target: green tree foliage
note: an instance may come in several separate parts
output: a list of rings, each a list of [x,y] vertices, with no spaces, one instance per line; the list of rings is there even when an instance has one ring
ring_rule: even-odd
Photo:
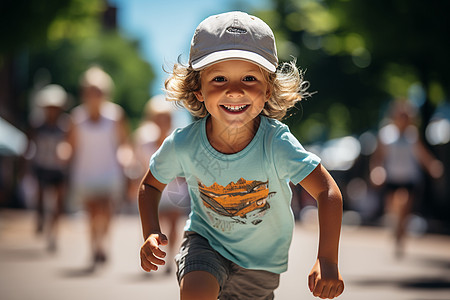
[[[98,65],[105,69],[113,78],[115,85],[113,100],[122,105],[134,125],[140,120],[143,106],[150,96],[149,88],[154,76],[152,68],[140,55],[137,42],[126,38],[115,29],[104,26],[104,13],[107,8],[107,3],[103,0],[46,0],[42,1],[30,0],[2,1],[2,30],[7,31],[2,37],[0,52],[0,67],[10,59],[15,67],[15,72],[21,76],[15,75],[16,86],[21,90],[16,94],[21,95],[19,100],[24,104],[19,107],[26,107],[29,92],[47,83],[54,83],[61,84],[73,97],[72,105],[79,104],[79,77],[91,65]]]
[[[52,82],[60,84],[66,88],[75,98],[72,105],[79,104],[79,79],[82,73],[89,67],[93,65],[99,65],[113,78],[115,86],[113,96],[113,101],[119,104],[124,108],[134,126],[141,119],[142,109],[149,97],[149,85],[154,76],[150,65],[138,55],[138,44],[125,39],[116,32],[108,32],[98,36],[75,41],[67,39],[57,41],[31,54],[30,65],[30,80],[34,81],[33,85],[42,85],[41,81],[48,78],[39,78],[40,74],[47,72],[51,74]]]
[[[426,100],[422,108],[424,120],[428,121],[432,110],[450,94],[450,76],[448,70],[450,62],[446,57],[450,51],[450,28],[447,15],[450,8],[450,2],[446,1],[433,0],[425,2],[417,0],[410,1],[404,0],[388,0],[364,2],[360,1],[349,1],[327,0],[330,11],[334,11],[336,16],[340,16],[340,32],[351,32],[361,36],[365,44],[365,52],[371,56],[372,64],[380,67],[376,70],[379,83],[378,86],[394,97],[408,97],[408,90],[412,84],[417,83],[423,87],[426,93]],[[369,66],[368,70],[373,71]]]
[[[311,90],[319,92],[309,100],[302,101],[298,111],[287,121],[302,139],[311,142],[364,131],[376,126],[385,103],[395,97],[407,97],[410,86],[415,83],[423,87],[427,95],[423,111],[429,115],[431,102],[434,106],[448,93],[449,83],[448,62],[445,58],[450,51],[448,42],[449,30],[445,15],[449,10],[450,2],[434,0],[428,2],[399,0],[358,1],[338,0],[273,0],[273,10],[262,10],[255,13],[266,20],[273,29],[277,38],[279,57],[283,60],[291,60],[291,55],[297,57],[299,66],[307,71],[305,77],[311,84]]]
[[[48,28],[59,13],[69,6],[71,0],[53,0],[41,1],[19,0],[5,0],[0,2],[0,13],[1,11],[0,26],[0,53],[3,54],[20,50],[22,47],[41,43],[46,38]]]

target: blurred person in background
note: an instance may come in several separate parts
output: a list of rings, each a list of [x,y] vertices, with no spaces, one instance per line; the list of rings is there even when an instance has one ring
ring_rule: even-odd
[[[71,169],[71,184],[77,200],[81,201],[87,213],[89,222],[92,256],[92,271],[98,265],[106,262],[108,253],[107,239],[115,207],[125,196],[125,181],[123,171],[123,156],[120,150],[127,145],[128,128],[123,109],[110,101],[113,84],[112,78],[99,67],[90,67],[81,77],[81,92],[82,104],[72,110],[73,125],[70,131],[68,140],[73,149]]]
[[[443,175],[443,164],[433,156],[433,155],[420,140],[415,118],[417,113],[407,100],[396,100],[391,105],[389,113],[389,123],[380,129],[378,138],[379,140],[378,147],[373,155],[371,163],[371,171],[370,176],[373,183],[378,186],[383,185],[385,189],[385,209],[386,217],[394,222],[395,253],[398,258],[402,257],[404,253],[404,241],[409,217],[412,211],[414,200],[422,181],[422,170],[425,170],[432,178],[438,178]]]
[[[174,110],[174,104],[165,100],[165,95],[158,95],[151,98],[146,104],[144,114],[144,119],[139,128],[137,128],[134,134],[134,144],[136,160],[139,168],[138,176],[134,182],[132,190],[135,198],[137,197],[137,191],[141,180],[149,167],[150,158],[162,144],[164,140],[172,131],[172,122]],[[163,228],[168,233],[168,237],[171,242],[168,247],[168,261],[171,262],[178,248],[177,241],[182,236],[178,231],[180,217],[188,213],[190,202],[186,182],[184,178],[179,177],[167,185],[162,194],[159,206],[159,215]],[[166,268],[166,273],[170,273],[172,269],[172,265],[168,264]]]
[[[32,170],[37,182],[37,214],[36,233],[42,234],[45,228],[48,242],[48,250],[53,253],[57,248],[56,238],[58,222],[63,211],[66,187],[67,171],[67,144],[65,143],[69,122],[68,114],[64,113],[64,108],[67,99],[67,95],[64,89],[58,85],[52,84],[44,87],[36,94],[35,103],[42,111],[42,117],[32,125],[31,142],[29,146],[32,158]],[[45,210],[51,206],[51,215],[46,223]],[[54,198],[50,197],[49,192],[54,192]],[[49,204],[48,201],[54,199],[54,203]]]

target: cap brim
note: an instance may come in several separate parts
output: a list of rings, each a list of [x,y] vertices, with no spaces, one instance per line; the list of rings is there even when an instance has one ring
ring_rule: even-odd
[[[192,68],[197,71],[205,68],[215,63],[223,61],[236,59],[237,60],[242,60],[249,61],[255,63],[268,71],[272,73],[276,71],[276,66],[260,55],[253,52],[246,51],[242,50],[225,50],[212,53],[197,60],[192,62]]]
[[[54,100],[47,100],[43,101],[38,101],[37,106],[42,107],[57,107],[62,108],[65,104],[65,102],[64,101]]]

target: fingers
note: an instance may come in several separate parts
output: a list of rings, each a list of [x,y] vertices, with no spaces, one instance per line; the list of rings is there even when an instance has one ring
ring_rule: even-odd
[[[142,247],[141,250],[141,258],[145,258],[149,261],[153,263],[161,265],[165,263],[164,262],[162,259],[159,258],[164,258],[166,255],[167,254],[160,249],[158,248],[153,249],[149,247]]]
[[[165,261],[158,258],[152,254],[151,253],[149,254],[145,252],[141,252],[141,265],[142,269],[148,272],[149,272],[153,270],[154,271],[158,270],[158,265],[164,265],[165,263]]]
[[[344,285],[342,281],[338,280],[339,281],[333,281],[323,280],[319,278],[317,278],[317,276],[310,275],[309,282],[309,287],[314,296],[318,297],[322,299],[332,299],[342,294],[344,289]],[[312,280],[314,276],[317,280],[313,281]],[[313,282],[313,284],[311,287],[311,282]]]
[[[168,244],[168,240],[166,236],[164,234],[160,234],[159,236],[158,234],[158,240],[159,244],[164,246]]]
[[[160,258],[165,258],[166,253],[160,249],[159,245],[167,245],[168,243],[167,238],[163,235],[154,236],[152,235],[146,240],[144,244],[141,248],[140,254],[141,260],[141,265],[142,269],[148,272],[152,271],[156,271],[158,269],[158,265],[164,265],[165,261]]]
[[[146,258],[142,258],[141,256],[141,267],[144,271],[149,272],[158,270],[158,267],[154,264],[150,263]]]
[[[310,291],[313,292],[314,290],[314,289],[316,282],[316,273],[313,273],[309,275],[308,280],[308,286]]]
[[[339,296],[343,293],[344,289],[344,284],[342,281],[337,287],[336,292],[336,296],[334,297],[338,297]]]
[[[154,239],[149,239],[149,247],[146,247],[146,249],[150,250],[152,254],[156,255],[158,257],[163,258],[167,255],[166,254],[164,251],[163,252],[159,246],[161,243],[158,241]],[[167,240],[165,244],[167,245]]]
[[[308,278],[308,284],[309,288],[313,295],[322,299],[331,299],[337,297],[343,293],[344,287],[344,283],[342,277],[341,277],[336,263],[331,263],[324,260],[318,259],[312,269]]]
[[[328,293],[327,297],[330,299],[331,299],[338,296],[336,292],[337,290],[337,286],[334,285],[330,287]],[[324,295],[326,295],[325,292],[324,290]]]
[[[330,298],[330,290],[331,290],[332,286],[328,285],[323,285],[321,293],[319,297],[326,299]],[[334,298],[334,296],[331,297],[332,298]]]
[[[319,280],[318,279],[315,283],[315,285],[313,291],[313,295],[317,297],[323,298],[324,295],[323,294],[324,286],[323,281]]]

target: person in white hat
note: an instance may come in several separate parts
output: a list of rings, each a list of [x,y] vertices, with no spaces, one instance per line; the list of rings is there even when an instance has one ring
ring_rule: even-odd
[[[45,230],[48,242],[47,246],[49,251],[53,252],[57,250],[57,229],[61,213],[63,212],[66,187],[67,171],[67,157],[65,143],[66,136],[69,124],[69,118],[64,112],[64,107],[67,100],[67,94],[63,87],[55,84],[50,84],[38,91],[36,95],[36,105],[43,110],[44,116],[41,122],[35,125],[32,131],[31,138],[33,142],[35,151],[32,160],[32,169],[38,184],[37,203],[36,207],[37,211],[37,219],[36,232],[40,234]],[[55,200],[51,206],[51,217],[46,219],[45,212],[46,203],[51,203],[47,191],[54,190]]]
[[[288,254],[293,232],[294,220],[290,205],[291,197],[289,181],[300,185],[318,201],[320,233],[317,259],[309,276],[309,287],[313,295],[323,298],[333,298],[343,293],[344,283],[338,269],[338,252],[342,213],[342,196],[334,180],[321,164],[317,156],[305,150],[285,125],[280,122],[288,110],[306,95],[307,84],[293,62],[278,65],[274,36],[270,27],[258,18],[242,12],[231,12],[207,17],[197,28],[192,39],[188,67],[177,63],[165,83],[167,98],[181,104],[199,119],[187,127],[177,130],[167,138],[151,159],[149,169],[143,179],[139,192],[139,207],[145,243],[141,248],[141,266],[146,271],[157,270],[159,265],[163,265],[166,254],[160,247],[168,243],[167,237],[161,232],[158,216],[158,205],[161,193],[166,184],[178,176],[186,177],[191,199],[191,213],[185,227],[185,238],[176,259],[181,299],[273,299],[281,273],[287,270]]]
[[[68,140],[73,150],[70,173],[71,179],[71,188],[78,202],[83,205],[88,217],[92,259],[92,263],[89,270],[94,272],[97,267],[103,265],[108,261],[110,250],[108,238],[114,215],[115,208],[125,196],[125,180],[123,169],[129,155],[128,128],[125,112],[120,106],[111,101],[113,82],[111,77],[100,67],[94,66],[85,71],[81,78],[81,93],[82,103],[71,111],[72,121],[72,126],[69,132]]]

